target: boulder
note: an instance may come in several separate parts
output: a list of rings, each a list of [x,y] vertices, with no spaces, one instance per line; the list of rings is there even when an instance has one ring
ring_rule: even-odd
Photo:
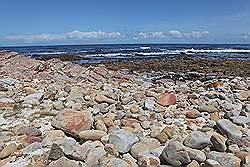
[[[135,143],[139,141],[139,138],[134,134],[130,132],[126,131],[122,129],[118,129],[120,130],[113,131],[110,135],[109,137],[109,141],[108,142],[116,146],[119,152],[122,153],[127,153]]]
[[[52,126],[58,129],[60,129],[64,131],[65,133],[70,134],[75,136],[76,135],[80,133],[81,131],[88,130],[92,127],[93,121],[93,119],[90,113],[86,111],[78,112],[74,110],[70,109],[64,109],[63,111],[58,113],[58,115],[54,118],[52,122]]]

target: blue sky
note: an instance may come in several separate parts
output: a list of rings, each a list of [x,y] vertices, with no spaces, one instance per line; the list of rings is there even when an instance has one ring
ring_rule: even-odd
[[[250,0],[149,0],[52,0],[1,0],[0,21],[0,45],[19,45],[74,44],[107,43],[250,43]]]

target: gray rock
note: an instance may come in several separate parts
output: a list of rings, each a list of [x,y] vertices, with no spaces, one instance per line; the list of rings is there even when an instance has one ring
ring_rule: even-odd
[[[216,109],[213,105],[209,105],[201,104],[197,107],[197,111],[198,110],[201,112],[205,112],[212,113],[218,111],[217,108]]]
[[[250,104],[247,104],[245,108],[246,112],[250,112]]]
[[[43,97],[44,94],[42,93],[33,93],[35,94],[31,94],[27,96],[24,98],[24,102],[28,102],[34,100],[41,101]]]
[[[160,156],[161,164],[170,164],[174,166],[181,166],[182,164],[186,164],[191,162],[190,158],[187,151],[185,149],[183,145],[178,141],[170,141],[166,147],[165,148]]]
[[[59,158],[57,161],[55,161],[51,162],[48,166],[49,167],[63,167],[61,166],[70,167],[88,167],[87,165],[82,162],[78,161],[70,160],[64,157]]]
[[[146,99],[144,102],[144,109],[152,111],[156,110],[155,109],[155,101],[152,99]]]
[[[184,146],[185,145],[192,148],[196,149],[200,149],[204,148],[208,145],[210,144],[210,140],[209,136],[205,134],[200,131],[193,131],[185,138],[184,142]]]
[[[248,124],[250,121],[250,119],[248,117],[244,116],[235,116],[231,117],[232,122],[236,124],[241,125]]]
[[[218,162],[223,166],[228,167],[240,167],[240,164],[241,160],[232,154],[228,153],[223,153],[214,151],[210,151],[212,152],[208,153],[207,157],[210,159],[214,160]]]
[[[61,148],[56,144],[52,144],[52,145],[49,155],[48,159],[51,160],[57,160],[62,157],[64,156],[64,154]]]
[[[190,148],[191,147],[184,147],[186,151],[187,151],[189,156],[191,160],[195,160],[201,163],[202,161],[203,163],[206,159],[206,157],[205,153],[199,150]]]
[[[224,134],[228,136],[227,137],[231,139],[236,140],[241,138],[243,134],[242,133],[235,124],[234,125],[231,121],[224,119],[219,120],[217,122],[217,126],[220,131]]]
[[[30,145],[25,148],[24,147],[23,154],[34,154],[35,151],[40,150],[41,150],[41,153],[42,151],[41,148],[42,150],[42,144],[38,142],[37,142],[30,144]]]
[[[109,143],[114,144],[117,148],[120,153],[127,153],[135,143],[139,141],[139,138],[134,134],[130,132],[126,131],[122,129],[120,129],[118,130],[114,131],[110,134],[109,139]]]

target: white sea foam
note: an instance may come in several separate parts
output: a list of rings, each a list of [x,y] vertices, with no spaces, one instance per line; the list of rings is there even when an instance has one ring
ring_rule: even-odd
[[[145,50],[151,49],[151,47],[140,47],[140,49]]]
[[[181,52],[186,53],[188,54],[189,53],[250,53],[250,50],[242,49],[195,49],[191,48],[193,49],[186,49]]]
[[[34,53],[31,53],[31,55],[54,55],[65,54],[68,52],[38,52]]]

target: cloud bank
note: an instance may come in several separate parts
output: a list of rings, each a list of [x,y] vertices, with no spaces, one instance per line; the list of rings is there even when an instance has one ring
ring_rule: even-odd
[[[155,32],[139,32],[131,35],[125,35],[119,32],[111,32],[95,31],[85,32],[76,30],[74,31],[73,31],[61,34],[41,34],[21,35],[17,35],[5,36],[4,39],[8,41],[16,41],[28,43],[39,42],[41,42],[72,41],[76,40],[77,41],[89,41],[96,40],[94,41],[103,40],[108,40],[129,39],[136,40],[151,39],[175,39],[179,40],[184,39],[196,39],[205,37],[210,33],[207,31],[194,31],[187,33],[181,32],[177,30],[173,30],[166,32],[157,31]]]
[[[5,39],[8,40],[21,41],[29,43],[34,42],[42,42],[66,40],[91,40],[91,39],[95,40],[100,39],[98,40],[105,39],[119,39],[123,37],[120,32],[106,32],[100,31],[82,32],[77,30],[75,31],[70,32],[63,34],[44,34],[26,35],[20,35],[6,36]]]
[[[193,31],[190,33],[184,33],[177,30],[172,30],[168,32],[140,32],[136,34],[135,33],[134,39],[160,39],[164,38],[171,39],[188,39],[201,38],[205,37],[210,33],[207,31]]]

